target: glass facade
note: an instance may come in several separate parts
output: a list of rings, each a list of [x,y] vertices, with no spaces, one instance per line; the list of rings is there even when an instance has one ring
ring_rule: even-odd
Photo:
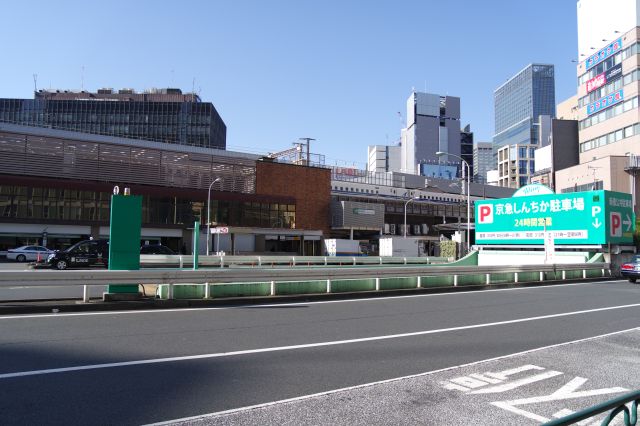
[[[62,223],[67,221],[76,222],[100,222],[108,225],[111,192],[101,192],[21,186],[0,185],[0,219],[37,219],[43,222]],[[259,227],[268,228],[295,228],[295,205],[291,204],[268,203],[240,201],[211,200],[211,220],[225,226]],[[143,196],[142,219],[143,225],[173,225],[192,224],[195,220],[206,221],[206,200],[197,201],[173,197],[165,197]]]
[[[103,135],[209,148],[226,149],[226,126],[212,104],[207,102],[164,102],[128,101],[113,99],[90,100],[88,99],[74,100],[37,99],[0,99],[0,121],[9,123]]]
[[[555,118],[555,90],[554,69],[553,65],[531,64],[499,88],[494,93],[495,122],[494,153],[501,146],[513,144],[537,144],[538,133],[537,124],[539,115],[548,115]]]

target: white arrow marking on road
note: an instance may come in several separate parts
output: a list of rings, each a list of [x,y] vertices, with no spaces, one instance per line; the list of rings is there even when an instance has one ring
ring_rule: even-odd
[[[592,224],[597,230],[602,224],[597,217]]]
[[[630,231],[631,227],[631,219],[629,215],[627,213],[626,216],[626,220],[623,221],[623,224],[627,226],[626,231]]]
[[[582,391],[574,392],[589,380],[585,378],[577,377],[556,391],[549,395],[519,399],[508,401],[502,401],[492,402],[491,404],[503,409],[540,422],[546,422],[550,420],[544,417],[516,407],[516,406],[536,403],[557,401],[608,394],[628,391],[628,389],[620,387],[606,388],[598,389],[587,391]]]

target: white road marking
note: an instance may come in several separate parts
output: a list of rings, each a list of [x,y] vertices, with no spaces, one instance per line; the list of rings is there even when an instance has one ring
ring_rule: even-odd
[[[150,364],[217,358],[252,354],[277,352],[322,347],[377,341],[434,334],[504,325],[554,318],[572,316],[589,313],[640,307],[640,304],[630,304],[617,306],[577,311],[511,320],[431,330],[351,339],[284,346],[206,354],[162,358],[89,365],[85,365],[48,369],[17,372],[0,374],[0,379],[77,371]]]
[[[323,396],[375,386],[398,381],[427,376],[495,361],[503,360],[544,350],[556,348],[617,335],[634,331],[640,331],[640,327],[633,328],[572,341],[537,348],[529,350],[473,362],[426,372],[389,379],[327,391],[291,398],[215,412],[150,424],[145,426],[161,426],[170,425],[174,423],[191,421],[233,414],[283,404],[295,402]]]
[[[536,421],[545,422],[549,421],[550,419],[528,411],[515,407],[517,406],[537,403],[557,401],[617,393],[628,391],[628,389],[620,387],[606,388],[584,391],[576,391],[589,380],[581,377],[576,377],[556,391],[548,395],[517,399],[516,400],[491,402],[491,404],[500,408],[531,419]]]
[[[11,320],[41,318],[61,318],[83,316],[116,315],[143,314],[188,313],[200,311],[229,310],[235,309],[258,308],[272,308],[294,306],[302,306],[343,303],[374,302],[380,301],[397,300],[409,298],[453,296],[472,295],[478,295],[487,294],[493,292],[516,291],[522,291],[571,286],[593,285],[597,284],[606,283],[626,282],[626,280],[607,280],[605,281],[595,281],[580,283],[556,284],[544,284],[528,287],[524,287],[495,289],[450,292],[431,294],[421,294],[398,296],[391,296],[342,300],[340,300],[282,303],[256,304],[237,306],[211,307],[201,308],[185,308],[163,309],[108,311],[68,313],[44,314],[12,315],[0,316],[0,320]]]
[[[539,381],[545,380],[552,377],[558,376],[564,374],[557,371],[548,371],[543,373],[527,377],[504,384],[500,385],[493,386],[481,389],[470,392],[472,394],[476,394],[499,393],[504,392]]]

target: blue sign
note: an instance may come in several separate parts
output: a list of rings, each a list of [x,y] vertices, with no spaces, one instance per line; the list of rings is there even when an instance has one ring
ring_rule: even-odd
[[[622,46],[622,39],[620,38],[613,42],[596,53],[585,60],[585,66],[586,70],[588,70],[606,59],[614,54],[620,50]]]
[[[600,111],[620,102],[624,99],[623,92],[623,88],[617,91],[596,101],[592,103],[587,105],[587,114],[590,115]]]

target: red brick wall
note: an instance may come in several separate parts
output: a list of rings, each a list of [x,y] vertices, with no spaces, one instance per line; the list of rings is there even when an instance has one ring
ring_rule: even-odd
[[[296,210],[296,229],[321,230],[326,235],[330,229],[330,215],[331,173],[329,169],[301,166],[289,164],[258,161],[256,169],[256,194],[265,195],[290,196],[295,198]]]

